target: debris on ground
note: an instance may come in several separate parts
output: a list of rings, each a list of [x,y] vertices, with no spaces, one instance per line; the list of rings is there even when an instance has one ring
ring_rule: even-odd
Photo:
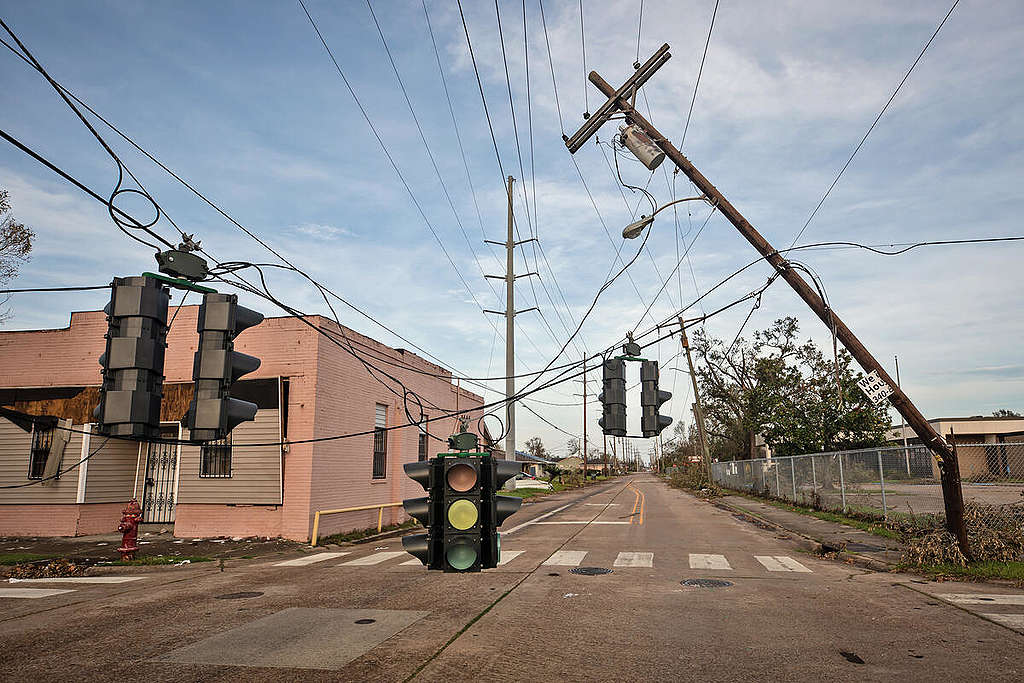
[[[968,544],[975,562],[993,561],[997,562],[1024,561],[1024,507],[1019,504],[999,505],[985,505],[969,502],[964,506],[964,516],[968,534]],[[943,527],[910,540],[903,560],[905,564],[916,566],[950,564],[966,567],[968,563],[960,549],[954,535]]]
[[[83,576],[91,564],[69,559],[58,559],[44,562],[30,562],[14,565],[9,571],[9,581],[13,583],[20,579],[49,578]]]

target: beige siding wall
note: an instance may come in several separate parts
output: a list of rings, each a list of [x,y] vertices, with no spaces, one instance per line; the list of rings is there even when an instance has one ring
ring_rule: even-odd
[[[246,446],[246,443],[280,442],[279,410],[275,409],[259,410],[254,421],[241,424],[232,431],[231,477],[225,478],[199,478],[200,447],[182,446],[181,452],[177,504],[195,503],[281,504],[281,465],[280,446]]]
[[[16,485],[29,483],[34,480],[28,479],[29,458],[32,438],[31,434],[4,418],[0,418],[0,485]],[[76,503],[78,476],[78,469],[74,469],[44,486],[40,484],[14,489],[0,489],[0,504],[29,503]],[[61,469],[65,469],[80,460],[83,434],[72,432],[64,453]],[[73,430],[83,430],[82,425],[72,425]]]
[[[90,503],[113,502],[124,502],[131,499],[135,480],[135,471],[139,450],[139,442],[116,439],[108,439],[105,444],[102,436],[92,435],[90,439],[90,453],[95,449],[95,454],[89,459],[86,473],[85,502]]]

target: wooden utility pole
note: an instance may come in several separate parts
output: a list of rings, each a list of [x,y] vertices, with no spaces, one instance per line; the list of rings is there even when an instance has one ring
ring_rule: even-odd
[[[938,460],[943,476],[944,491],[953,472],[959,471],[955,451],[942,438],[875,358],[840,318],[792,266],[742,215],[706,177],[650,122],[631,105],[637,90],[671,57],[668,44],[664,44],[616,90],[593,70],[587,78],[608,98],[574,135],[565,139],[566,147],[574,154],[613,115],[622,113],[627,122],[641,129],[687,177],[791,287],[842,343],[865,371],[875,373],[891,390],[890,401]],[[958,513],[950,508],[947,501],[947,524],[951,531],[963,526],[962,509]],[[959,476],[956,487],[959,492]]]
[[[702,457],[706,475],[710,481],[710,457],[701,401],[696,378],[695,370],[685,329],[685,319],[680,315],[679,320],[681,336],[681,342],[687,358],[689,373],[691,379],[694,397],[694,414],[698,429],[698,433],[702,451]]]
[[[517,276],[514,271],[514,250],[516,246],[531,240],[514,241],[513,236],[514,221],[513,204],[513,189],[514,177],[507,176],[507,238],[505,242],[497,242],[488,240],[484,242],[506,247],[506,271],[505,276],[485,275],[486,278],[501,279],[506,282],[506,311],[497,311],[485,309],[485,313],[494,313],[506,317],[506,422],[505,459],[515,461],[516,436],[515,419],[515,405],[512,398],[515,394],[515,381],[514,320],[516,315],[537,308],[533,307],[516,312],[514,302],[514,283],[517,278],[536,273],[528,273]]]
[[[587,450],[587,402],[586,359],[584,356],[583,363],[583,395],[582,393],[583,401],[583,455],[582,459],[583,465],[584,481],[586,481],[588,473]]]

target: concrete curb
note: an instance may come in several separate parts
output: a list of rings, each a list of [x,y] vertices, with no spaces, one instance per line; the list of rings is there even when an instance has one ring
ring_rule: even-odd
[[[722,501],[708,500],[713,506],[753,518],[777,531],[793,535],[802,549],[823,556],[825,547],[822,541],[768,519],[748,509]],[[895,563],[890,563],[856,553],[843,550],[837,553],[839,560],[868,570],[880,572],[890,572],[896,567]]]

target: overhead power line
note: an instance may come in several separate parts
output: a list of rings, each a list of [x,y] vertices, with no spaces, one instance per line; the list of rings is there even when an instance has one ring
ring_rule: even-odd
[[[954,0],[950,8],[929,38],[897,86],[854,149],[829,186],[793,240],[791,246],[801,237],[842,176],[864,144],[866,140],[887,110],[937,35],[958,5],[960,0]]]

